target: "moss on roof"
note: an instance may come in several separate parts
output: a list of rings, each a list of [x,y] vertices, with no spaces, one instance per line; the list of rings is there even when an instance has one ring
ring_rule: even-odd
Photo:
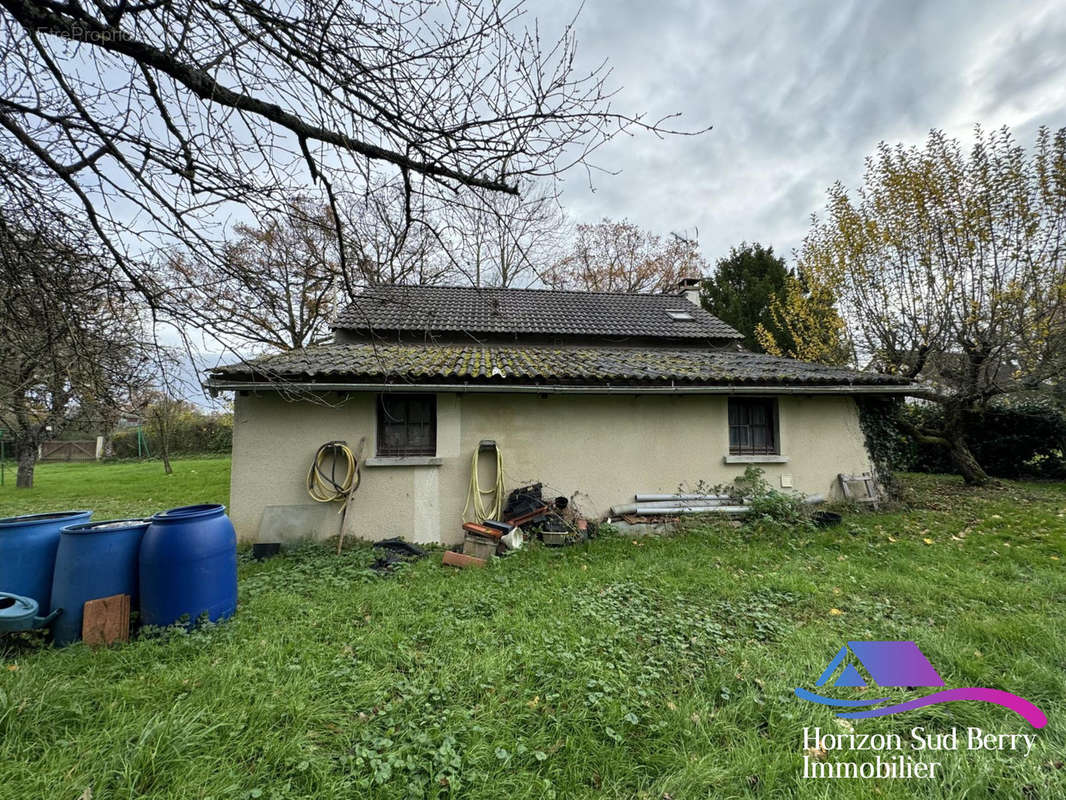
[[[216,368],[211,373],[208,386],[243,381],[277,381],[337,383],[367,383],[397,380],[418,383],[462,383],[606,385],[656,385],[681,383],[691,385],[833,385],[902,386],[908,382],[896,377],[746,352],[685,348],[651,348],[421,345],[417,344],[330,344],[283,353]]]

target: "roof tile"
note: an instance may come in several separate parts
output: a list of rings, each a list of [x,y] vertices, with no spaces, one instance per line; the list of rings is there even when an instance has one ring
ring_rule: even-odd
[[[219,367],[212,371],[208,385],[239,381],[301,381],[331,383],[373,383],[377,382],[514,384],[633,385],[685,383],[692,385],[903,385],[907,382],[896,377],[741,351],[724,351],[690,348],[495,346],[331,344],[262,357],[247,362]]]
[[[390,286],[369,287],[336,318],[333,328],[364,331],[462,332],[472,334],[522,334],[668,338],[679,339],[740,339],[740,334],[702,308],[688,302],[683,295],[604,293],[550,290],[433,286]],[[693,316],[691,320],[676,321],[668,314],[669,310],[684,310]]]

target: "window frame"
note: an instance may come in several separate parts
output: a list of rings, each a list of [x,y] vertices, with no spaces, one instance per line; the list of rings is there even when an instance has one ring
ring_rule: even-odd
[[[437,449],[437,396],[432,393],[382,393],[377,396],[375,408],[376,422],[376,440],[375,453],[376,457],[393,459],[435,457]],[[385,443],[392,437],[387,435],[386,428],[390,423],[388,417],[398,418],[397,413],[401,406],[404,419],[395,425],[402,425],[404,442],[398,446],[389,446]],[[429,427],[428,438],[431,444],[411,445],[410,428],[415,425]],[[412,422],[410,413],[411,403],[425,403],[429,413],[428,422]],[[386,405],[391,403],[391,409]]]
[[[727,404],[727,419],[729,456],[781,456],[778,398],[770,396],[729,396]],[[734,430],[743,426],[751,430],[758,428],[766,430],[770,443],[763,445],[746,445],[734,443]],[[751,422],[750,410],[754,405],[765,408],[769,421],[768,425],[753,426]],[[734,423],[734,408],[747,412],[747,422]],[[748,440],[753,441],[754,437],[749,433]]]

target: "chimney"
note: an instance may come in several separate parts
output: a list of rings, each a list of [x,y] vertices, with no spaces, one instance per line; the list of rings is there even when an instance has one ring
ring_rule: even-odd
[[[684,296],[686,300],[695,305],[700,307],[700,286],[702,278],[698,276],[689,276],[680,278],[677,285],[678,293]]]

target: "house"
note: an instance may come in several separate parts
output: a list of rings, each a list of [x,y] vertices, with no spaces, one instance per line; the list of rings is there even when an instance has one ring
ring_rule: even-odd
[[[335,319],[335,342],[214,369],[206,383],[211,390],[235,392],[231,516],[242,539],[254,539],[266,506],[308,504],[304,477],[319,445],[334,440],[365,441],[362,482],[345,517],[345,533],[370,540],[402,535],[411,541],[451,544],[461,539],[460,523],[469,487],[472,456],[484,439],[496,442],[502,455],[506,489],[541,481],[552,495],[572,496],[587,517],[604,515],[612,505],[631,502],[636,492],[673,493],[681,486],[731,482],[750,464],[762,466],[773,485],[832,496],[838,473],[860,473],[872,468],[857,415],[856,395],[903,393],[908,385],[898,378],[742,351],[737,332],[699,307],[696,279],[688,279],[675,293],[639,294],[390,285],[368,289]],[[316,522],[318,536],[336,535],[339,515],[334,512]],[[483,472],[483,485],[492,485],[492,472]]]

